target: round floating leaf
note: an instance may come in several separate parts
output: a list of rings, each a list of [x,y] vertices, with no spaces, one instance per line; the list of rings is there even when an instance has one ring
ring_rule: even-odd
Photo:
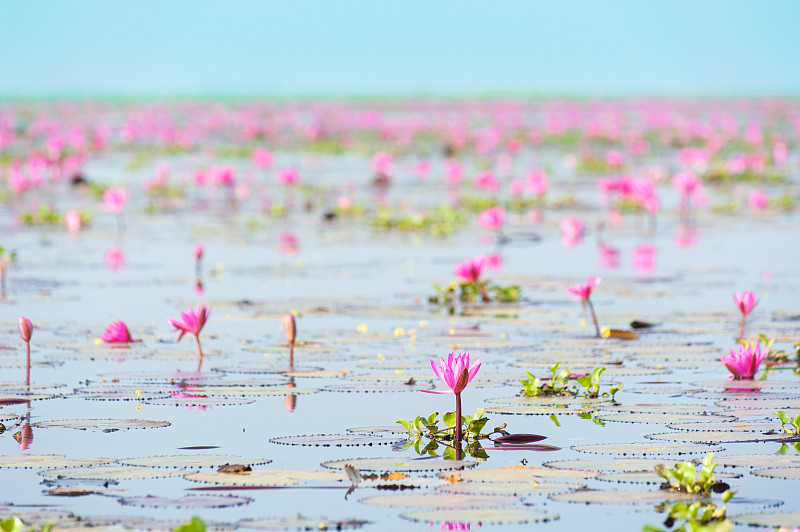
[[[315,388],[304,388],[285,386],[253,387],[245,386],[232,386],[214,385],[216,386],[193,387],[186,390],[187,394],[211,397],[241,397],[264,396],[280,396],[289,394],[294,395],[310,394],[320,391]]]
[[[415,381],[414,384],[351,384],[333,385],[322,388],[322,391],[349,393],[377,393],[400,392],[414,392],[419,391]]]
[[[752,474],[756,476],[781,479],[785,479],[800,480],[800,468],[796,467],[784,467],[780,468],[769,468],[752,471]]]
[[[508,482],[537,482],[542,478],[577,479],[595,478],[599,474],[595,471],[568,469],[559,469],[519,466],[510,466],[495,468],[482,468],[452,473],[440,473],[439,477],[466,482],[489,482],[493,483]]]
[[[736,409],[742,409],[742,411],[753,408],[779,410],[780,409],[784,410],[788,408],[800,409],[800,399],[792,398],[760,400],[754,403],[752,399],[752,393],[747,398],[745,398],[716,401],[715,405],[731,410]]]
[[[64,458],[63,455],[25,455],[21,456],[0,456],[0,467],[13,468],[37,468],[76,467],[106,464],[116,462],[116,460],[111,458]]]
[[[355,519],[348,519],[336,520],[319,517],[303,517],[299,515],[294,517],[275,517],[255,519],[245,519],[238,522],[237,526],[241,528],[248,529],[274,531],[297,530],[301,531],[316,530],[344,530],[358,528],[369,522]]]
[[[483,509],[477,508],[475,509],[441,510],[434,510],[402,513],[401,517],[416,522],[443,523],[443,529],[447,529],[447,524],[456,523],[491,524],[518,524],[534,522],[546,522],[558,519],[558,514],[546,514],[530,509],[511,508]]]
[[[586,490],[549,496],[552,501],[589,504],[655,504],[665,501],[687,501],[701,499],[700,495],[662,490],[652,491],[608,490]]]
[[[739,432],[765,432],[771,430],[780,430],[779,423],[772,421],[755,421],[751,422],[739,421],[720,421],[718,422],[692,423],[671,423],[666,426],[672,429],[688,431],[725,431],[727,430]]]
[[[170,477],[186,475],[189,471],[177,469],[172,470],[158,469],[134,466],[102,466],[98,466],[71,468],[61,468],[42,471],[38,474],[52,478],[65,478],[91,480],[114,480],[137,479],[151,479],[165,477]]]
[[[118,387],[116,388],[89,388],[76,390],[71,397],[89,400],[108,401],[139,401],[151,399],[156,399],[167,398],[170,394],[168,390],[159,390],[145,389],[134,387]]]
[[[204,407],[245,405],[254,403],[257,399],[250,399],[231,397],[211,397],[199,396],[195,397],[191,393],[186,396],[163,399],[150,400],[145,402],[147,405],[160,406],[172,406],[195,407],[206,408]]]
[[[525,405],[510,405],[508,406],[490,406],[485,409],[487,413],[526,415],[562,415],[591,413],[596,411],[596,408],[586,407],[571,407],[547,406]]]
[[[773,435],[761,434],[757,435],[749,433],[739,432],[715,431],[695,431],[686,433],[672,432],[645,435],[647,439],[654,440],[676,442],[711,443],[731,443],[762,442],[787,439],[788,435],[784,434],[771,434]]]
[[[219,508],[239,506],[252,502],[252,498],[231,495],[191,494],[175,499],[164,498],[150,495],[137,497],[122,497],[118,499],[119,504],[130,506],[166,508]]]
[[[126,380],[141,381],[151,381],[176,385],[179,384],[202,384],[209,380],[217,379],[223,377],[220,375],[215,375],[206,373],[194,372],[168,371],[120,371],[100,374],[99,376],[109,381],[116,379],[122,381]]]
[[[119,463],[125,465],[148,467],[167,468],[182,468],[187,469],[205,467],[219,467],[226,464],[239,464],[248,466],[261,465],[271,463],[271,459],[246,459],[233,455],[223,455],[197,454],[195,455],[175,455],[143,457],[120,459]]]
[[[800,527],[800,511],[791,512],[755,513],[729,516],[734,523],[754,527],[767,527],[772,528],[785,527],[789,529]]]
[[[238,374],[281,374],[289,372],[313,372],[320,371],[324,368],[315,367],[293,366],[294,367],[284,366],[253,365],[255,366],[240,366],[220,367],[212,368],[211,371],[223,373]]]
[[[720,412],[718,408],[714,408],[704,404],[639,404],[621,405],[609,405],[602,408],[604,410],[614,412],[622,412],[652,414],[712,414]]]
[[[560,469],[579,469],[595,471],[652,471],[656,465],[662,464],[670,468],[683,462],[676,460],[636,458],[616,458],[611,462],[583,460],[562,460],[543,463],[544,467]]]
[[[522,405],[541,406],[570,405],[591,408],[596,408],[597,406],[607,402],[606,400],[597,398],[563,397],[557,396],[551,397],[535,396],[531,397],[523,396],[515,396],[513,397],[488,399],[487,402],[505,405]]]
[[[800,456],[787,454],[784,455],[772,454],[767,455],[763,454],[753,455],[742,455],[716,456],[715,460],[720,466],[739,467],[773,467],[777,465],[794,466],[800,466]]]
[[[398,434],[408,434],[407,430],[398,424],[393,426],[380,426],[364,427],[350,428],[346,429],[348,433],[363,434],[375,434],[379,433]]]
[[[395,508],[432,508],[454,510],[459,509],[484,508],[511,505],[520,499],[516,497],[504,496],[471,495],[444,493],[421,493],[419,494],[405,494],[378,496],[363,498],[359,502],[364,504]]]
[[[598,480],[610,482],[623,483],[632,483],[652,485],[660,485],[664,482],[664,478],[651,471],[625,471],[623,472],[603,473],[597,477]]]
[[[347,475],[342,471],[311,471],[289,470],[256,470],[247,472],[239,473],[198,472],[187,474],[185,478],[191,481],[232,486],[283,486],[296,485],[305,482],[343,482],[347,480]]]
[[[137,419],[68,419],[69,420],[35,422],[34,426],[38,428],[69,428],[81,430],[112,431],[120,430],[137,429],[160,428],[170,426],[170,423],[166,421],[157,421]]]
[[[637,387],[625,388],[625,392],[637,394],[652,394],[677,395],[690,394],[704,391],[704,388],[687,388],[675,386],[653,386],[649,387]]]
[[[321,466],[336,469],[344,469],[345,465],[350,465],[360,471],[391,472],[413,472],[434,471],[457,470],[476,466],[477,462],[462,460],[426,459],[390,458],[358,458],[323,462]]]
[[[585,488],[584,484],[561,482],[529,481],[521,482],[460,482],[439,487],[438,491],[452,494],[475,495],[499,495],[520,497],[538,495],[547,495]]]
[[[795,409],[787,408],[754,408],[750,409],[736,409],[723,411],[724,413],[734,415],[736,419],[756,417],[768,417],[775,420],[775,416],[774,412],[779,409],[784,411],[790,418],[793,418],[800,414],[800,408]]]
[[[731,416],[723,416],[716,414],[666,414],[644,413],[619,413],[617,414],[601,414],[596,416],[596,419],[603,421],[631,423],[667,423],[680,421],[687,425],[695,424],[701,427],[707,426],[708,422],[716,420],[718,421],[727,419],[732,421],[735,418]]]
[[[697,444],[652,442],[640,442],[636,443],[620,443],[594,444],[575,446],[572,449],[579,452],[609,454],[628,455],[643,455],[641,456],[671,454],[680,455],[696,453],[705,453],[720,450],[720,448]]]
[[[353,433],[349,434],[308,435],[296,436],[290,436],[273,438],[269,440],[272,443],[287,445],[292,445],[326,447],[338,447],[392,445],[398,444],[404,442],[407,438],[389,438],[381,436],[357,434]]]

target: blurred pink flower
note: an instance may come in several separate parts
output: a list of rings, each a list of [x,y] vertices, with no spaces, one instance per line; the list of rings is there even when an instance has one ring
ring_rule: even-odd
[[[509,190],[512,196],[512,197],[519,198],[524,195],[525,188],[525,184],[522,180],[518,179],[512,179],[509,183]]]
[[[683,171],[676,173],[672,180],[673,188],[677,191],[684,197],[688,197],[695,193],[701,187],[701,182],[697,176],[690,172]]]
[[[196,244],[194,247],[194,254],[196,261],[198,261],[202,260],[204,253],[204,246],[201,244]]]
[[[134,341],[125,323],[121,321],[113,321],[107,328],[101,338],[104,343],[129,343]]]
[[[278,182],[285,186],[291,186],[296,184],[299,180],[299,171],[294,167],[280,170],[277,175]]]
[[[676,227],[674,239],[675,244],[679,247],[691,247],[697,244],[698,238],[698,231],[695,226],[685,225]]]
[[[281,235],[280,239],[279,248],[279,252],[284,255],[292,255],[296,254],[299,248],[299,240],[295,234],[288,232],[286,232]]]
[[[566,291],[576,296],[571,301],[585,301],[589,299],[594,288],[600,284],[602,280],[600,277],[589,277],[586,284],[577,284],[566,289]]]
[[[428,174],[430,170],[430,161],[424,160],[417,163],[415,168],[417,176],[421,179],[424,179]]]
[[[479,280],[481,275],[487,268],[487,259],[485,255],[480,255],[470,259],[459,263],[454,267],[454,272],[457,277],[467,282],[477,283]]]
[[[754,293],[749,291],[745,291],[741,293],[735,293],[733,297],[736,305],[742,314],[744,316],[748,315],[753,309],[757,304]]]
[[[540,198],[544,196],[548,191],[549,186],[548,183],[547,175],[544,171],[538,170],[534,170],[529,174],[528,181],[528,186],[534,195]]]
[[[735,380],[742,379],[753,379],[762,361],[768,356],[770,349],[766,348],[762,353],[760,343],[756,342],[755,344],[748,343],[738,345],[738,351],[731,349],[729,355],[721,355],[721,361],[731,373],[731,378]]]
[[[128,198],[128,194],[126,189],[121,187],[109,188],[104,192],[102,197],[104,205],[104,209],[110,212],[117,213],[117,214],[121,213]]]
[[[385,176],[390,176],[392,172],[393,157],[390,153],[384,152],[377,152],[372,158],[372,165],[373,169],[377,174]]]
[[[491,254],[485,255],[486,261],[486,267],[493,270],[497,271],[501,269],[503,264],[502,258],[496,252]]]
[[[186,333],[190,333],[198,337],[207,320],[210,315],[210,310],[204,305],[197,304],[195,311],[190,308],[183,312],[181,312],[180,319],[167,319],[167,322],[174,327],[173,332],[180,332],[178,339],[179,342]]]
[[[769,202],[768,198],[764,192],[759,189],[755,189],[750,192],[748,196],[748,205],[751,210],[761,210],[767,207]]]
[[[258,148],[253,151],[252,157],[252,161],[254,165],[263,170],[269,169],[272,165],[273,157],[270,151],[265,148]]]
[[[492,194],[497,192],[500,186],[500,183],[494,175],[490,171],[486,171],[479,174],[475,179],[474,184],[478,187]]]
[[[68,231],[72,234],[79,232],[82,226],[82,221],[80,212],[76,210],[71,210],[66,212],[64,218]]]
[[[617,269],[620,265],[620,250],[609,245],[601,244],[599,248],[600,267],[606,269]]]
[[[561,220],[560,224],[559,224],[562,235],[562,243],[564,246],[571,247],[575,246],[581,243],[583,238],[585,226],[582,220],[575,218],[566,218]]]
[[[618,168],[622,166],[624,162],[624,155],[619,151],[611,150],[606,153],[605,160],[607,165],[613,168]]]
[[[504,223],[505,211],[503,207],[495,206],[487,209],[480,213],[478,217],[478,222],[484,227],[488,229],[495,230],[501,227]]]
[[[453,186],[459,184],[463,177],[463,167],[460,162],[456,161],[452,159],[448,159],[444,161],[445,171],[445,180],[447,184]]]
[[[633,266],[635,270],[641,273],[645,273],[652,272],[656,267],[656,248],[652,245],[646,244],[635,247],[633,251]]]
[[[115,247],[107,252],[105,258],[107,267],[113,271],[119,271],[123,269],[125,265],[125,255],[122,249]]]

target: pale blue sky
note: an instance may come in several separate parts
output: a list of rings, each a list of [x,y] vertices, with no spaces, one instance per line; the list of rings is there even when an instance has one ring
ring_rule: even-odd
[[[205,94],[321,95],[336,94],[468,93],[491,91],[585,94],[800,94],[800,0],[615,0],[535,1],[321,0],[273,2],[265,0],[192,1],[188,0],[53,0],[49,2],[8,1],[0,4],[0,95],[57,94],[67,92],[130,95]]]

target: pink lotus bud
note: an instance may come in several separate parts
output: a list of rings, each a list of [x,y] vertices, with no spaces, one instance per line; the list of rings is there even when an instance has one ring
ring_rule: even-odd
[[[33,328],[31,321],[25,317],[19,317],[18,320],[21,337],[26,343],[30,342],[32,336]]]
[[[296,323],[295,318],[293,314],[288,314],[284,316],[284,330],[286,339],[288,343],[293,345],[295,343],[296,335]]]
[[[204,252],[204,248],[202,244],[196,244],[194,248],[194,252],[195,258],[198,262],[202,259]]]

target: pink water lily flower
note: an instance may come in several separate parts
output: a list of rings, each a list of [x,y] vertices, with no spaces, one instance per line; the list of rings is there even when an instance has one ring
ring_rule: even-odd
[[[295,168],[287,168],[279,171],[277,175],[277,179],[279,183],[285,186],[291,186],[296,184],[300,180],[299,171]]]
[[[743,337],[745,327],[746,317],[753,309],[757,304],[754,293],[747,291],[734,294],[734,301],[739,310],[742,315],[740,325],[739,338]]]
[[[568,293],[574,294],[576,297],[571,300],[574,301],[588,300],[594,288],[600,284],[602,280],[600,277],[589,277],[586,284],[577,284],[566,289]]]
[[[121,187],[116,188],[110,188],[105,191],[102,196],[105,209],[116,214],[120,214],[123,210],[128,198],[128,194],[126,189]]]
[[[480,213],[478,217],[478,222],[485,228],[493,230],[500,228],[504,224],[505,211],[503,207],[495,206],[487,209]]]
[[[442,356],[438,364],[432,359],[429,361],[434,372],[450,389],[452,393],[460,394],[469,382],[473,380],[477,374],[481,365],[479,357],[475,359],[474,363],[470,367],[470,357],[469,353],[460,353],[456,355],[452,352],[450,352],[446,361]],[[460,377],[464,370],[467,370],[468,379],[464,382]],[[440,391],[420,390],[429,393],[445,394],[451,392]]]
[[[593,289],[601,283],[601,277],[589,277],[586,284],[577,284],[566,289],[570,293],[576,296],[572,301],[580,301],[589,307],[595,328],[597,337],[601,337],[599,325],[590,297]]]
[[[583,221],[577,218],[566,218],[561,221],[559,225],[562,235],[562,244],[567,247],[572,247],[580,244],[583,238],[585,227],[585,225]]]
[[[33,331],[33,326],[30,320],[25,317],[19,317],[18,321],[21,338],[26,342],[26,349],[27,353],[26,364],[26,385],[30,385],[30,343]]]
[[[180,320],[174,319],[167,319],[167,322],[174,327],[173,333],[180,331],[178,339],[179,342],[187,332],[195,335],[200,359],[198,370],[199,371],[202,364],[203,354],[199,338],[199,335],[210,315],[210,310],[204,305],[197,304],[195,311],[190,308],[181,313]]]
[[[481,275],[488,267],[487,257],[484,255],[480,255],[470,259],[459,263],[455,266],[454,273],[460,279],[466,282],[478,283]]]
[[[101,338],[104,343],[129,343],[134,341],[126,325],[123,321],[118,320],[111,323],[107,328]]]
[[[76,210],[70,210],[65,213],[64,220],[68,230],[73,235],[80,231],[82,224],[82,218],[80,212]]]
[[[762,361],[768,356],[770,349],[766,348],[762,353],[760,343],[750,344],[738,345],[738,351],[731,349],[729,355],[721,355],[721,361],[731,373],[731,378],[735,380],[744,379],[753,379]]]

